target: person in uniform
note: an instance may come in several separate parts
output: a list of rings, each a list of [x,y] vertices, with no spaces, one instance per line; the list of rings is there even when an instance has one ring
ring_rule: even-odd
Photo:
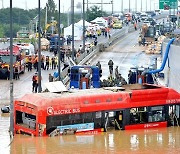
[[[113,74],[113,66],[114,64],[112,60],[110,58],[109,63],[108,61],[110,75]]]

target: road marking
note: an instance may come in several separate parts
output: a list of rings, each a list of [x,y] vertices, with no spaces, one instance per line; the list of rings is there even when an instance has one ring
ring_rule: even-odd
[[[119,43],[126,38],[129,37],[129,35],[132,35],[132,33],[127,34],[125,37],[121,38],[119,41],[116,42],[116,43],[109,47],[112,48],[118,44]],[[134,33],[133,34],[134,34]]]

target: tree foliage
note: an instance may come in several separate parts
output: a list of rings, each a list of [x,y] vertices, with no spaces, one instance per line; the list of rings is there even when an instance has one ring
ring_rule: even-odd
[[[108,14],[105,12],[100,10],[100,7],[99,7],[95,5],[91,7],[87,10],[87,20],[90,21],[91,21],[98,17],[106,16]]]
[[[15,37],[17,32],[18,31],[22,28],[20,27],[25,27],[29,28],[30,22],[34,23],[35,26],[37,21],[33,22],[33,20],[38,14],[38,8],[27,10],[26,10],[19,8],[14,8],[12,9],[13,13],[13,37]],[[5,9],[0,9],[0,37],[10,37],[10,25],[9,27],[10,21],[10,9],[8,8],[3,8]],[[58,23],[58,10],[54,0],[48,0],[47,5],[47,15],[48,13],[47,22],[50,23],[51,21],[51,17],[54,17],[54,21],[55,19]],[[41,9],[41,26],[44,31],[45,24],[45,21],[46,7]],[[63,24],[65,28],[67,25],[68,14],[66,13],[61,13],[61,24]],[[80,13],[75,13],[74,20],[76,22],[78,22],[81,18],[81,17]],[[90,12],[90,20],[92,14]],[[98,14],[101,12],[99,9]],[[96,8],[95,10],[97,11],[98,9]]]

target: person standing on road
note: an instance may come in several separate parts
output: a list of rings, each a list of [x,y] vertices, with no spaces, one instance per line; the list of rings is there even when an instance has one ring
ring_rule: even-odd
[[[101,65],[99,60],[98,63],[96,65],[99,69],[100,71],[101,69]]]
[[[137,26],[136,22],[134,22],[134,26],[135,32],[137,30]]]
[[[15,79],[18,80],[19,78],[19,71],[17,66],[15,66],[14,73]]]
[[[49,67],[49,56],[46,56],[46,57],[45,70],[47,69],[48,71]]]
[[[49,82],[53,82],[54,80],[54,78],[51,74],[50,72],[49,77]]]
[[[38,80],[37,76],[37,72],[33,75],[32,80],[32,92],[37,92],[37,88],[38,84],[37,86],[38,83],[37,78]]]
[[[113,73],[113,66],[114,64],[112,60],[110,58],[109,63],[108,61],[110,75],[114,74]]]
[[[115,78],[118,79],[119,75],[118,66],[116,66],[115,71]]]
[[[55,69],[55,58],[53,56],[51,59],[52,65],[52,69]]]
[[[95,37],[94,44],[94,46],[97,46],[98,40],[97,42],[97,37]]]
[[[30,55],[28,58],[28,71],[32,71],[32,57]]]

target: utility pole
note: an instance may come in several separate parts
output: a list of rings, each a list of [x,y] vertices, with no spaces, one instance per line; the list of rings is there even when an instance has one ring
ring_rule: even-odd
[[[85,54],[85,0],[83,0],[83,51]]]
[[[141,13],[142,11],[142,0],[141,1]]]
[[[14,107],[13,100],[14,102],[13,97],[13,37],[12,32],[13,34],[12,26],[13,22],[12,21],[12,0],[10,0],[10,137],[12,138],[14,134]]]
[[[131,3],[130,5],[131,1],[132,0],[129,0],[129,14],[131,11],[131,7],[130,9]]]
[[[121,13],[123,13],[123,0],[121,0]]]
[[[45,16],[45,35],[46,37],[47,28],[46,30],[47,20],[47,10],[48,4],[46,3]]]
[[[101,11],[103,11],[103,0],[101,0]]]
[[[146,12],[147,10],[147,0],[146,1]]]
[[[2,8],[4,8],[4,2],[5,1],[1,0],[2,2]]]
[[[61,54],[60,45],[60,41],[61,29],[60,24],[61,20],[60,15],[60,0],[59,1],[59,13],[58,11],[59,15],[58,18],[59,16],[58,21],[58,71],[59,77],[58,75],[58,80],[61,81],[61,66],[60,68],[61,62]]]
[[[74,62],[74,0],[71,0],[71,17],[72,31],[72,59]]]
[[[113,8],[114,1],[113,0],[111,1],[112,5],[112,15],[114,12],[114,6]]]
[[[135,12],[137,12],[137,0],[135,0]]]
[[[40,0],[38,0],[38,47],[39,45],[38,54],[38,92],[40,93],[42,91],[41,84],[41,20],[40,19],[41,17],[40,12],[41,14],[41,9]]]

